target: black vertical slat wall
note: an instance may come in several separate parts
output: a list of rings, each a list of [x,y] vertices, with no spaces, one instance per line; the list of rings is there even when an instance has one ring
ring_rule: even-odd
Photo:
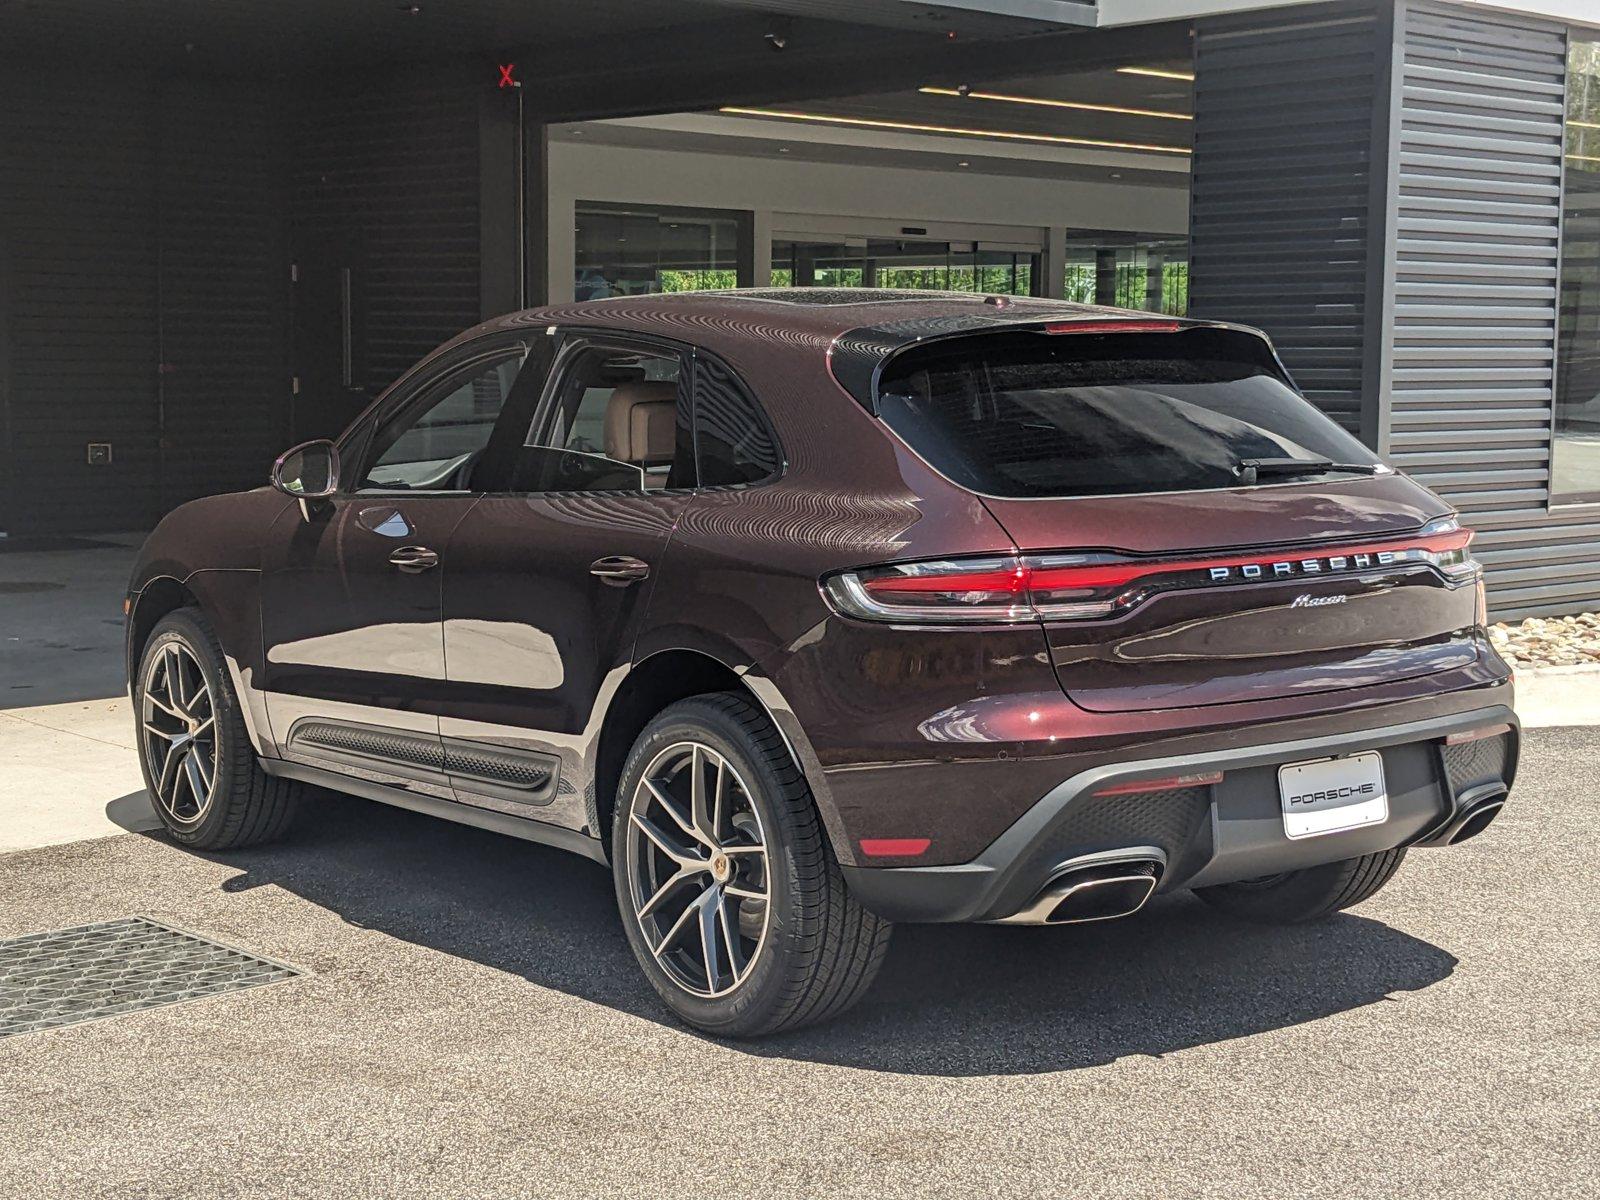
[[[158,91],[157,176],[159,362],[157,382],[161,440],[160,502],[163,511],[194,497],[264,484],[274,457],[286,447],[289,431],[285,403],[289,393],[287,310],[289,284],[284,217],[286,194],[284,133],[281,108],[268,92],[191,83],[168,83]]]
[[[389,77],[320,86],[103,74],[87,89],[68,76],[7,67],[0,75],[0,424],[6,470],[0,477],[0,531],[15,535],[146,529],[174,506],[196,496],[258,486],[293,433],[297,396],[291,247],[299,234],[354,265],[357,376],[344,417],[438,344],[480,319],[480,80]],[[89,442],[112,444],[110,465],[87,464]]]
[[[282,197],[274,104],[259,90],[129,76],[79,88],[61,77],[7,68],[0,76],[0,256],[5,277],[3,346],[8,472],[0,502],[0,530],[23,534],[138,529],[191,496],[261,483],[281,438],[283,400],[287,393]],[[109,465],[87,463],[90,442],[111,444]]]
[[[349,264],[359,344],[353,347],[356,388],[373,396],[432,348],[480,320],[479,117],[481,82],[389,74],[380,79],[354,81],[303,100],[295,116],[292,219],[294,240]],[[307,396],[300,402],[315,405],[319,397]]]
[[[1194,150],[1191,188],[1190,313],[1195,316],[1243,322],[1270,333],[1285,363],[1308,398],[1348,429],[1371,436],[1363,421],[1366,325],[1368,320],[1369,242],[1373,235],[1372,157],[1383,29],[1374,3],[1297,7],[1198,21],[1195,39]]]
[[[157,359],[154,114],[151,88],[139,81],[105,81],[86,89],[65,76],[8,68],[0,73],[0,259],[5,278],[5,407],[11,469],[0,505],[0,528],[28,532],[130,528],[150,521],[158,508],[158,430],[154,368]],[[87,466],[85,448],[90,440],[113,443],[114,460],[110,466]]]

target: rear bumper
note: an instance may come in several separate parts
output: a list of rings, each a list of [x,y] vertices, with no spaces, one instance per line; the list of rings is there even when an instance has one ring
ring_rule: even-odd
[[[1069,859],[1134,846],[1158,846],[1166,858],[1158,892],[1256,878],[1409,845],[1447,844],[1473,817],[1503,800],[1515,774],[1520,729],[1512,709],[1499,704],[1450,715],[1364,730],[1103,765],[1079,772],[1050,790],[976,858],[966,863],[919,867],[843,867],[851,892],[869,909],[888,919],[905,922],[959,922],[1003,919],[1026,909]],[[1284,836],[1275,769],[1285,763],[1371,750],[1382,752],[1390,818],[1380,825],[1294,841]],[[1221,771],[1224,779],[1215,785],[1125,794],[1113,805],[1092,794],[1119,782]],[[1445,756],[1445,737],[1498,725],[1510,726],[1495,754]]]

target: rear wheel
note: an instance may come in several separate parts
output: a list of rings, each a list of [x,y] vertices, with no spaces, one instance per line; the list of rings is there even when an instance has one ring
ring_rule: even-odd
[[[622,772],[612,836],[613,867],[619,907],[630,944],[650,983],[680,1018],[708,1032],[728,1036],[754,1036],[824,1020],[846,1010],[867,990],[887,950],[891,926],[862,908],[846,890],[806,782],[765,714],[743,696],[727,693],[688,699],[666,709],[642,731]]]
[[[1258,922],[1285,924],[1317,920],[1360,903],[1371,897],[1389,881],[1404,859],[1405,850],[1401,848],[1258,879],[1194,889],[1197,897],[1233,916]]]
[[[245,727],[238,700],[226,672],[222,650],[208,621],[195,609],[179,609],[158,621],[141,655],[134,695],[140,763],[153,807],[169,834],[177,841],[200,850],[230,849],[266,841],[281,835],[290,823],[301,785],[267,776],[260,768]]]

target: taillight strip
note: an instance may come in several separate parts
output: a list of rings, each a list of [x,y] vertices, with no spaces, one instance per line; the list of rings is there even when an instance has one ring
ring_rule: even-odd
[[[1259,567],[1265,570],[1277,564],[1315,563],[1309,574],[1322,573],[1321,561],[1369,557],[1371,564],[1357,564],[1357,570],[1392,565],[1385,557],[1417,550],[1434,554],[1463,549],[1472,541],[1472,530],[1460,529],[1440,534],[1349,546],[1331,546],[1308,553],[1301,550],[1201,558],[1118,562],[1065,566],[1035,566],[1021,562],[1005,569],[942,574],[886,576],[863,581],[864,588],[873,595],[983,591],[1019,595],[1032,590],[1080,587],[1087,588],[1114,587],[1151,576],[1227,568]]]

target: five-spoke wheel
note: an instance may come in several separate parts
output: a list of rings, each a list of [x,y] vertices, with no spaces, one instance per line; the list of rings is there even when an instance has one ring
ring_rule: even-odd
[[[152,806],[173,840],[198,849],[222,850],[270,840],[288,828],[301,784],[268,776],[261,768],[240,711],[226,659],[208,618],[196,608],[179,608],[158,619],[140,647],[134,678],[134,711],[141,766]]]
[[[695,696],[669,705],[644,726],[623,766],[612,824],[612,862],[619,908],[630,946],[652,986],[674,1013],[698,1028],[724,1036],[754,1036],[803,1025],[839,1014],[865,992],[887,949],[890,926],[857,904],[846,888],[806,780],[770,717],[746,694],[725,692]]]
[[[203,820],[216,791],[217,767],[216,703],[195,655],[182,641],[170,640],[146,661],[141,691],[140,732],[152,783],[152,799],[170,822],[179,826],[191,826]]]
[[[646,767],[631,798],[627,844],[627,869],[634,914],[657,962],[685,990],[697,996],[716,997],[735,989],[749,975],[766,942],[770,918],[766,841],[748,784],[723,754],[700,742],[684,741],[658,751]]]

